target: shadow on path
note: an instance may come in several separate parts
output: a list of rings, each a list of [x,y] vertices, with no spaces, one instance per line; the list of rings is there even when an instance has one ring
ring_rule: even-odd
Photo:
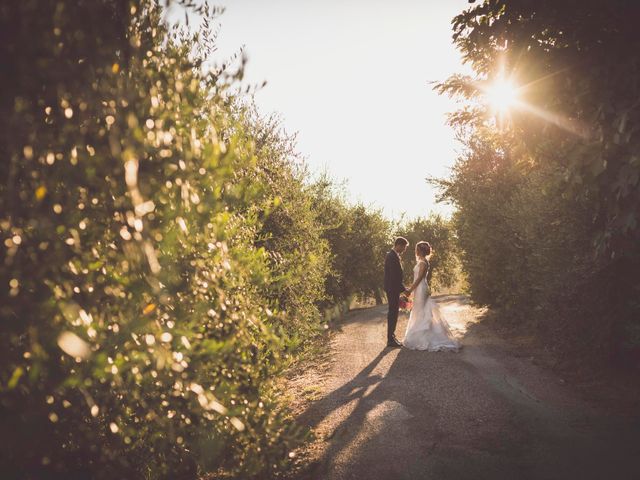
[[[300,423],[320,431],[326,443],[322,459],[307,472],[304,478],[323,479],[365,478],[370,479],[561,479],[640,478],[640,430],[637,423],[590,413],[570,403],[560,407],[549,405],[525,388],[503,363],[516,360],[509,358],[492,358],[481,346],[471,341],[460,354],[444,352],[437,353],[406,350],[380,349],[378,341],[384,333],[384,308],[377,307],[349,317],[336,341],[336,362],[332,372],[342,384],[313,404],[299,418]],[[354,375],[339,362],[358,362],[365,366]],[[465,305],[459,299],[449,296],[440,300]]]

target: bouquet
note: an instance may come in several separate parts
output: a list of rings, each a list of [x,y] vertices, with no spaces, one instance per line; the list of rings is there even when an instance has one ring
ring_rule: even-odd
[[[400,296],[399,306],[400,310],[408,312],[412,309],[412,302],[407,296],[401,295],[403,296]]]

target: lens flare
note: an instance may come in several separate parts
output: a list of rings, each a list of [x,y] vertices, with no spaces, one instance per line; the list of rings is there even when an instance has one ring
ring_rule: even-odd
[[[518,88],[513,82],[505,78],[500,78],[486,88],[485,92],[489,105],[496,111],[500,113],[505,113],[518,102]]]

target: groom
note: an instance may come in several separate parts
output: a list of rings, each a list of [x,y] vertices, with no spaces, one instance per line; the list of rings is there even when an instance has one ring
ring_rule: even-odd
[[[403,283],[403,272],[400,260],[402,255],[407,249],[409,243],[404,237],[399,237],[395,240],[393,249],[388,252],[385,259],[384,288],[388,298],[387,333],[387,347],[401,347],[402,345],[395,336],[395,330],[398,318],[399,308],[399,295],[407,290]]]

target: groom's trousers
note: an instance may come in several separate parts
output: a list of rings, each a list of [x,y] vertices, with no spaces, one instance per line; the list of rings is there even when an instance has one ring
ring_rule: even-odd
[[[399,311],[399,302],[400,292],[386,292],[388,301],[387,329],[387,341],[391,341],[395,339],[395,331],[398,319]]]

